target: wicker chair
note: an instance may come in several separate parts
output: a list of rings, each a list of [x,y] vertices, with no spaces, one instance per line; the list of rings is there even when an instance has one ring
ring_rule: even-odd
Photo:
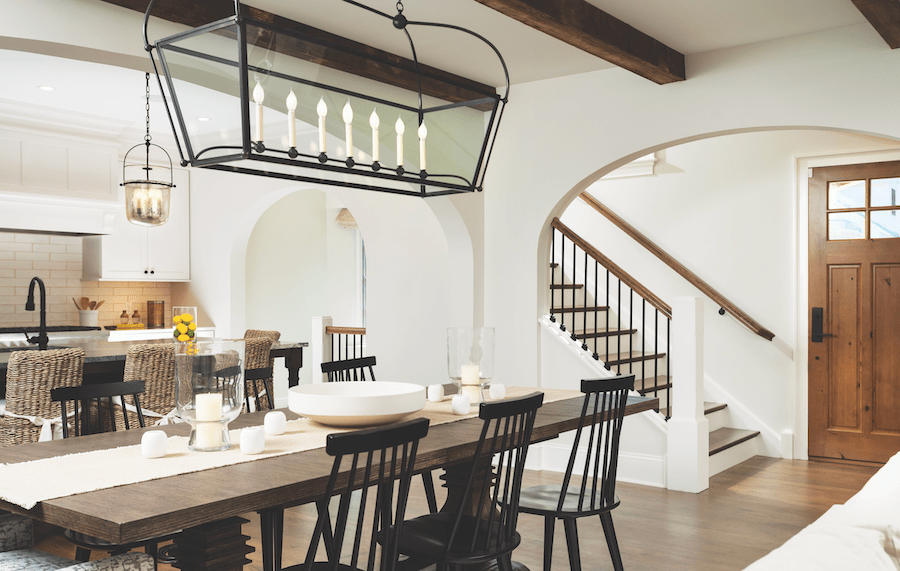
[[[262,336],[258,337],[245,338],[245,412],[275,409],[274,402],[272,380],[272,369],[270,352],[273,341],[271,337]]]
[[[31,519],[24,516],[0,512],[0,570],[55,571],[153,571],[154,565],[152,557],[144,553],[127,553],[89,562],[80,562],[34,549],[34,538]]]
[[[0,417],[0,447],[7,447],[23,443],[40,441],[42,427],[25,418],[17,418],[13,416],[50,420],[60,418],[61,412],[59,404],[50,401],[50,390],[54,388],[80,385],[82,381],[83,367],[85,352],[80,348],[51,350],[25,350],[13,352],[10,356],[7,371],[6,414]]]
[[[245,369],[249,369],[274,368],[274,358],[269,353],[271,345],[279,341],[281,333],[277,331],[247,329],[243,338],[247,340],[262,338],[269,338],[271,342],[265,354],[260,354],[261,361],[251,361],[251,344],[248,343],[245,350],[246,364]],[[273,378],[269,376],[268,378],[254,380],[246,386],[245,392],[248,409],[251,397],[256,401],[256,410],[266,410],[274,408]],[[264,393],[268,397],[265,399],[259,399]]]
[[[127,350],[123,381],[145,381],[145,390],[141,397],[141,403],[147,425],[151,426],[158,423],[159,419],[170,413],[176,408],[175,393],[175,346],[171,343],[164,344],[139,344],[130,346]],[[136,412],[129,411],[129,422],[137,426],[139,422]],[[133,406],[133,402],[126,396],[126,403]],[[125,429],[123,424],[119,429]]]

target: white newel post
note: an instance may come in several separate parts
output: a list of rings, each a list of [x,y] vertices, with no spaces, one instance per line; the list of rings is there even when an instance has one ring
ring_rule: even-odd
[[[326,334],[326,327],[332,326],[332,317],[328,316],[312,317],[311,338],[310,345],[311,351],[312,382],[317,383],[326,382],[326,375],[321,372],[321,363],[332,361],[332,349],[330,336]]]
[[[672,368],[673,372],[672,387],[672,415],[667,424],[667,487],[672,490],[699,493],[709,487],[709,436],[708,421],[705,417],[703,403],[703,302],[701,298],[689,297],[676,297],[673,304],[672,335]]]

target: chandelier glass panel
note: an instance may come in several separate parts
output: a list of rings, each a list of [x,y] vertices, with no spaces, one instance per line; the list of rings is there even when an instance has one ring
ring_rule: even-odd
[[[262,14],[235,1],[235,15],[146,45],[157,71],[184,165],[292,180],[420,196],[433,196],[482,190],[485,172],[510,87],[504,59],[489,41],[470,31],[452,25],[407,21],[398,2],[398,15],[391,16],[348,0],[342,0],[380,34],[398,36],[409,53],[400,57],[275,16],[263,21],[253,17]],[[455,54],[462,42],[477,47],[485,57],[475,60],[480,67],[495,65],[500,90],[428,67],[418,61],[412,33],[421,34],[430,49]],[[150,2],[145,19],[145,43],[147,23],[154,2]]]

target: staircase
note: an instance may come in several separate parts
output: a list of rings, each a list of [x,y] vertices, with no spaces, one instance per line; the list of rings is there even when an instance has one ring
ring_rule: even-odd
[[[643,395],[660,399],[659,413],[667,420],[671,417],[670,401],[672,385],[668,361],[671,309],[555,218],[554,223],[552,259],[564,261],[551,263],[551,321],[576,344],[607,369],[618,374],[635,374],[635,391]],[[704,407],[709,426],[709,475],[713,475],[756,455],[759,431],[730,428],[727,404],[706,402]],[[582,283],[572,283],[572,276]]]

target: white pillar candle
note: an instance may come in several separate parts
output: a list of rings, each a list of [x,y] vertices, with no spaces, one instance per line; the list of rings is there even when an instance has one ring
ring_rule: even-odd
[[[286,430],[286,417],[284,413],[280,411],[271,411],[266,414],[264,418],[264,423],[265,433],[269,435],[278,435],[283,434]]]
[[[397,148],[397,166],[402,168],[403,162],[403,135],[405,131],[405,124],[399,116],[395,124],[395,128],[397,136],[397,140],[396,144]]]
[[[465,415],[469,414],[471,402],[469,397],[465,395],[454,395],[452,401],[452,412],[457,415]]]
[[[252,455],[262,453],[265,447],[265,432],[262,427],[252,427],[242,428],[240,435],[240,449],[243,454],[248,455]]]
[[[425,125],[423,121],[418,130],[419,143],[420,159],[420,170],[425,172],[426,168],[426,151],[425,142],[427,135],[427,129]]]
[[[200,393],[195,395],[195,417],[197,421],[204,421],[217,422],[221,420],[222,416],[222,403],[223,401],[221,393]]]
[[[372,157],[375,162],[379,161],[380,142],[379,141],[379,132],[380,120],[374,108],[370,118],[370,126],[372,129],[373,148]]]
[[[353,152],[352,129],[353,111],[349,99],[343,108],[342,116],[345,123],[345,137],[347,148],[347,157],[352,159]]]
[[[222,437],[222,432],[223,428],[221,423],[217,422],[200,422],[194,427],[195,435],[194,447],[201,449],[214,449],[222,447],[223,442]]]
[[[297,104],[297,99],[292,89],[291,90],[286,100],[286,105],[289,111],[288,116],[289,146],[291,148],[296,148],[296,137],[295,112]]]
[[[490,388],[490,398],[493,400],[500,400],[505,398],[506,392],[505,385],[500,383],[491,383]]]
[[[480,384],[479,374],[480,372],[478,364],[465,364],[461,366],[461,383],[464,385],[476,385]]]
[[[444,387],[441,385],[429,385],[427,391],[427,397],[429,402],[440,402],[444,400],[445,394]]]
[[[265,93],[258,79],[257,83],[253,91],[253,98],[256,103],[256,113],[257,117],[256,132],[256,139],[259,143],[263,141],[263,105]]]
[[[158,430],[152,430],[143,434],[141,440],[141,450],[144,457],[149,458],[160,458],[165,456],[167,451],[167,442],[168,436],[164,431]]]
[[[318,127],[319,137],[319,149],[320,153],[326,153],[326,140],[325,119],[327,115],[327,107],[323,97],[320,97],[320,101],[317,105],[317,113],[319,117]]]

